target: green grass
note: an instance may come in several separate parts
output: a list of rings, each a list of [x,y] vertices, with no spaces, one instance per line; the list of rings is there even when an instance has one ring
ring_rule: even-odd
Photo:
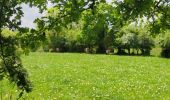
[[[23,96],[27,100],[27,99],[44,100],[84,100],[95,99],[99,100],[100,99],[104,100],[117,99],[127,99],[131,100],[136,99],[156,99],[160,100],[166,99],[170,99],[170,59],[166,59],[157,57],[125,56],[107,55],[97,55],[70,53],[32,53],[28,56],[23,56],[23,63],[26,69],[28,70],[31,81],[33,82],[34,88],[32,92]],[[13,98],[14,100],[19,92],[14,89],[16,89],[13,85],[9,84],[7,80],[0,81],[1,98],[6,99]]]

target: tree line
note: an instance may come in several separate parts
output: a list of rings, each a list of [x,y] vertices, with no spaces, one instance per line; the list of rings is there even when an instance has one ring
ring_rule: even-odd
[[[126,11],[122,11],[123,7],[127,9],[128,4],[134,3],[126,0],[123,2],[114,2],[111,4],[104,2],[97,3],[93,10],[89,9],[78,11],[79,15],[74,18],[67,19],[67,16],[64,16],[63,11],[64,10],[60,10],[60,6],[54,7],[48,9],[48,13],[42,19],[37,19],[37,23],[39,27],[42,27],[46,28],[46,34],[48,42],[44,47],[44,51],[59,52],[77,52],[100,53],[105,53],[111,51],[121,55],[126,54],[150,55],[151,49],[155,46],[160,46],[162,47],[162,51],[161,55],[167,57],[168,57],[169,53],[168,47],[166,47],[161,44],[170,45],[161,39],[166,37],[166,41],[168,41],[168,37],[164,34],[169,34],[167,26],[169,22],[169,18],[165,19],[163,24],[162,17],[153,14],[157,13],[161,13],[160,8],[157,8],[158,4],[164,3],[161,9],[166,12],[161,14],[164,16],[164,13],[169,13],[162,9],[167,8],[166,1],[154,2],[156,5],[152,5],[150,1],[140,1],[135,3],[142,5],[146,3],[148,4],[144,6],[136,7],[136,11],[128,8],[130,10],[128,14]],[[151,7],[155,6],[155,10],[158,12],[151,13],[154,15],[150,15],[151,9],[146,9],[145,6],[151,6]],[[74,21],[68,24],[67,20],[72,20]],[[126,16],[130,13],[131,11],[132,15]],[[158,16],[154,19],[153,16]],[[163,34],[162,37],[158,34]],[[160,39],[156,40],[158,36]],[[140,8],[140,12],[137,12],[139,9]],[[58,21],[59,20],[62,22],[58,23]],[[115,6],[117,4],[120,6]],[[61,19],[61,15],[63,15],[62,17]],[[42,26],[42,22],[44,25]]]

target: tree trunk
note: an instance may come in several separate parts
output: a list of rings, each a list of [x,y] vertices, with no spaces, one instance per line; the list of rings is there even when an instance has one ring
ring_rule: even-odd
[[[128,48],[128,53],[130,56],[130,48]]]

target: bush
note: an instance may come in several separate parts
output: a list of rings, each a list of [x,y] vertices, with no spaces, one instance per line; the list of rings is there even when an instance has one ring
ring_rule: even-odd
[[[46,32],[47,39],[47,43],[45,44],[43,48],[44,48],[44,52],[45,51],[57,52],[62,51],[65,46],[66,41],[65,34],[66,33],[60,33],[53,30]]]
[[[154,42],[151,36],[149,36],[149,33],[143,32],[141,32],[138,37],[138,46],[142,53],[142,55],[150,55],[150,50],[151,52],[152,47],[154,47]]]
[[[15,83],[20,90],[21,88],[22,92],[20,93],[27,92],[31,92],[32,90],[32,85],[28,78],[28,74],[26,70],[24,69],[20,58],[21,56],[21,54],[25,53],[25,49],[29,48],[29,43],[27,42],[26,44],[26,40],[27,40],[31,39],[26,37],[27,36],[21,36],[21,34],[19,32],[15,32],[11,30],[7,29],[3,29],[1,30],[0,31],[0,65],[0,80],[2,80],[4,78],[8,79],[11,83]],[[22,41],[24,37],[25,41]],[[23,33],[22,35],[25,34],[27,33]]]
[[[121,39],[122,39],[122,44],[124,47],[124,48],[128,50],[128,54],[130,54],[130,48],[136,49],[138,46],[138,38],[136,34],[134,33],[130,33],[123,35]]]
[[[148,32],[144,31],[144,29],[142,28],[138,28],[136,27],[134,28],[130,26],[122,28],[118,34],[117,35],[116,41],[115,43],[115,47],[119,48],[118,49],[118,52],[116,53],[121,54],[127,54],[125,51],[126,48],[128,50],[128,54],[134,54],[135,54],[134,51],[136,50],[138,55],[139,51],[140,50],[141,50],[141,54],[144,55],[150,55],[150,52],[153,46],[154,46],[154,42],[152,38]],[[133,52],[131,53],[131,51],[129,50],[133,49]]]
[[[164,32],[166,33],[161,36],[160,37],[159,43],[162,49],[161,56],[166,57],[168,57],[169,59],[170,55],[170,31],[166,31],[168,32]]]
[[[56,30],[51,30],[46,32],[47,40],[48,38],[48,42],[45,46],[44,44],[44,51],[48,51],[59,52],[57,51],[64,52],[83,52],[85,47],[86,47],[83,42],[83,40],[81,32],[80,25],[79,27],[76,23],[75,25],[68,25],[68,27],[72,27],[73,28],[68,28],[62,27],[60,32]]]

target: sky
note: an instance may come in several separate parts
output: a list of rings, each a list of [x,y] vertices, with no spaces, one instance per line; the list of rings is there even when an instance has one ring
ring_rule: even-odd
[[[35,26],[33,22],[35,19],[42,16],[43,15],[39,13],[38,8],[34,7],[30,8],[28,5],[24,4],[22,5],[23,9],[24,15],[21,19],[21,26],[26,27],[34,28]]]
[[[40,17],[44,14],[40,14],[38,8],[34,7],[32,7],[32,8],[25,4],[22,4],[24,15],[21,19],[22,22],[21,23],[22,25],[20,26],[24,27],[35,28],[36,26],[33,22],[35,19]],[[109,3],[113,0],[105,0]],[[53,4],[48,4],[48,7],[51,7],[52,5]]]

